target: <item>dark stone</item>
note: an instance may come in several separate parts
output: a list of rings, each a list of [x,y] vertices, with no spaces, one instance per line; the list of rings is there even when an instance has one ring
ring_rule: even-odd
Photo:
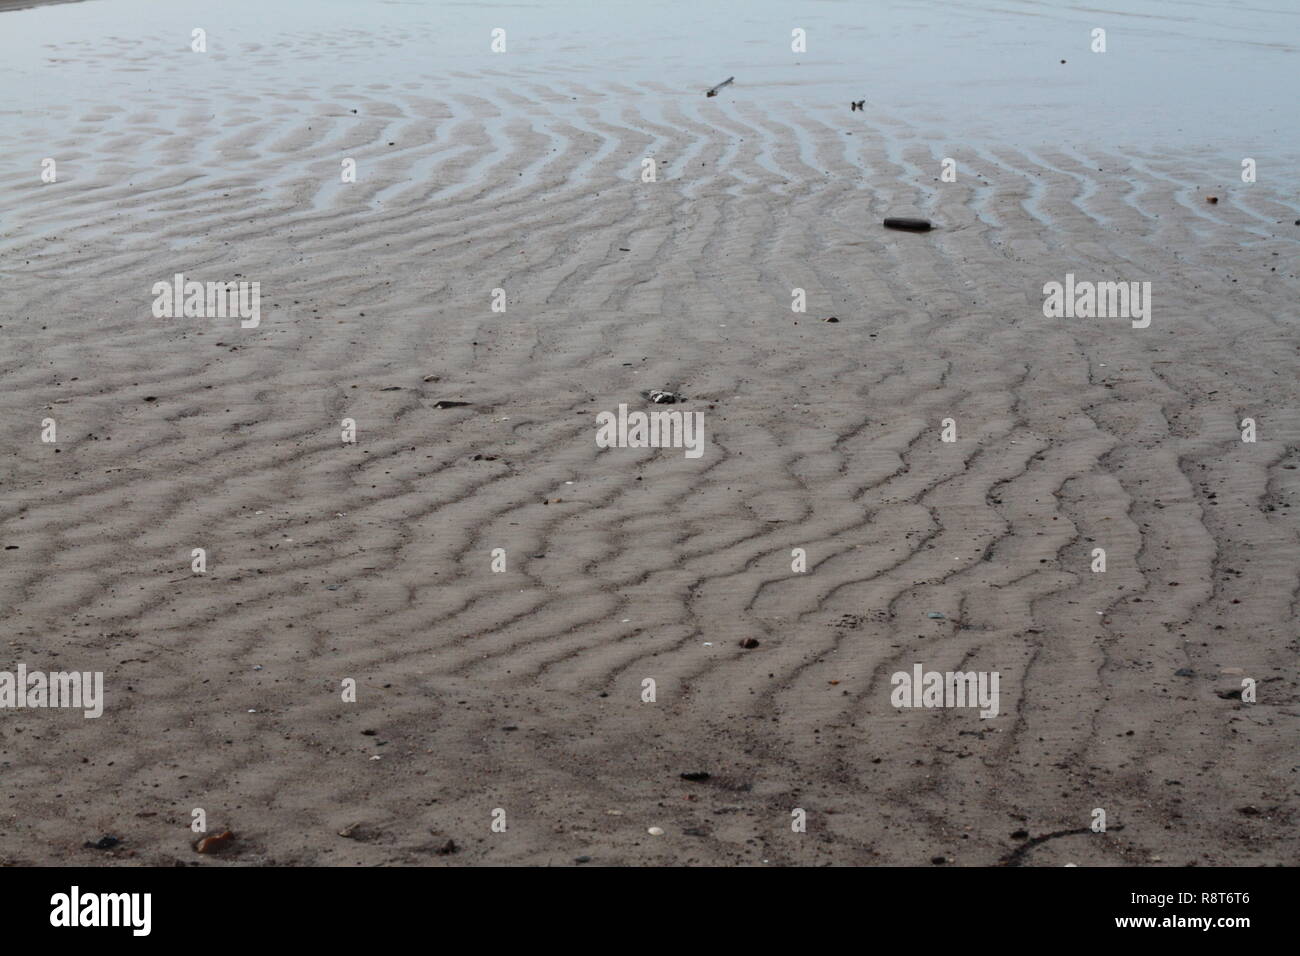
[[[887,218],[883,220],[883,225],[888,228],[922,232],[932,230],[932,225],[929,220],[912,218]]]

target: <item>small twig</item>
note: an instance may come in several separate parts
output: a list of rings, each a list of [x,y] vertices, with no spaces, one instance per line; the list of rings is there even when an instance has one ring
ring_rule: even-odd
[[[718,91],[730,84],[735,80],[733,75],[705,92],[707,97],[712,97],[716,96]]]
[[[1071,835],[1084,834],[1094,832],[1090,827],[1080,827],[1080,828],[1060,830],[1035,837],[1029,838],[1000,860],[998,865],[1014,867],[1022,865],[1026,853],[1034,847],[1049,840]],[[1110,827],[1107,832],[1124,830],[1123,824]]]

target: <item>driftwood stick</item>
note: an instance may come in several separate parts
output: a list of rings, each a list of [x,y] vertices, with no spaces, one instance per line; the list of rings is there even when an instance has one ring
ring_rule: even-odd
[[[712,97],[716,96],[718,91],[730,84],[735,80],[733,75],[705,92],[707,97]]]
[[[883,225],[888,228],[922,232],[931,230],[932,225],[929,220],[913,218],[884,218]]]

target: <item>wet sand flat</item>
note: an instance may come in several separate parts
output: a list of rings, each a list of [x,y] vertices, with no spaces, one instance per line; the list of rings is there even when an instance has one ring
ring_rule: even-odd
[[[1181,25],[1158,3],[1151,24],[1108,15],[1112,75],[1087,58],[1091,15],[917,6],[893,27],[961,73],[999,75],[998,38],[1014,38],[1017,83],[942,91],[872,64],[882,26],[848,9],[808,19],[809,53],[791,56],[789,16],[758,4],[716,49],[725,18],[700,10],[642,33],[609,13],[525,14],[428,4],[378,5],[371,20],[326,3],[312,16],[280,16],[245,3],[153,13],[128,0],[11,13],[3,79],[33,91],[0,118],[0,667],[104,672],[105,711],[0,709],[0,860],[6,863],[471,864],[638,864],[1272,865],[1297,862],[1297,595],[1300,547],[1297,142],[1271,100],[1178,106],[1125,80],[1135,51],[1163,43],[1268,69],[1295,59],[1292,27]],[[652,409],[642,391],[672,389],[704,420],[705,451],[596,447],[598,412]],[[893,707],[891,677],[916,665],[1000,675],[999,712]],[[1043,285],[1067,280],[1151,282],[1150,319],[1045,317]],[[260,284],[260,319],[154,316],[155,287],[174,278]],[[193,809],[238,840],[211,859],[191,850]],[[882,229],[885,216],[925,216],[937,227],[924,235]],[[1102,102],[1119,116],[1112,129],[1078,103]],[[505,26],[508,52],[492,54],[490,29]]]

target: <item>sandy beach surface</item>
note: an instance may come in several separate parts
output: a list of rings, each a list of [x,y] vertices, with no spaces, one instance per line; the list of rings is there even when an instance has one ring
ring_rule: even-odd
[[[1300,14],[1288,4],[1132,2],[1096,9],[1032,2],[740,4],[170,3],[91,0],[0,13],[0,253],[0,670],[103,672],[104,710],[0,708],[0,862],[9,864],[632,865],[1275,865],[1299,860],[1300,391],[1296,86]],[[598,448],[596,417],[659,387],[680,392],[706,429],[701,457],[673,448]],[[1000,712],[893,706],[892,676],[914,667],[999,674]],[[1151,283],[1149,327],[1121,317],[1045,317],[1043,285],[1068,279]],[[154,316],[155,283],[257,281],[261,318]],[[196,811],[237,838],[220,854],[194,853]],[[933,219],[930,233],[883,230],[886,215]]]

